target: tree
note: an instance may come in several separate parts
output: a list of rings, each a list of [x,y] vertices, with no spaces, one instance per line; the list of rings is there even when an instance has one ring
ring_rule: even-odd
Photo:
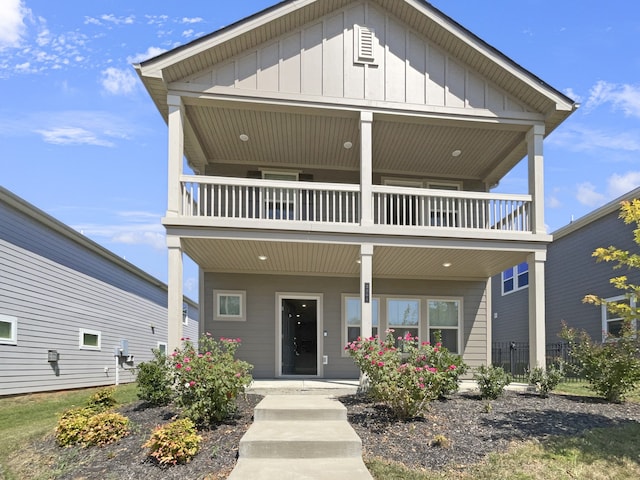
[[[635,323],[640,317],[640,308],[631,302],[609,302],[593,294],[584,296],[583,302],[599,306],[604,305],[610,312],[624,321],[619,336],[608,335],[604,343],[594,342],[585,331],[579,332],[564,325],[560,336],[569,342],[573,357],[578,361],[574,368],[577,373],[587,379],[595,392],[610,401],[619,402],[629,393],[636,389],[640,381],[640,346]],[[614,262],[614,271],[623,267],[640,269],[640,254],[622,250],[613,246],[596,248],[592,255],[599,262]],[[634,241],[640,248],[640,200],[622,202],[620,216],[626,224],[636,223],[634,231]],[[610,278],[610,283],[622,291],[628,299],[640,298],[640,285],[630,283],[626,275]]]

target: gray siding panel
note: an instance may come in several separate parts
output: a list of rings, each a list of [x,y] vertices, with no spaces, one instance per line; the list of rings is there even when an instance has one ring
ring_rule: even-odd
[[[328,364],[324,366],[324,378],[356,378],[359,372],[349,357],[344,355],[344,341],[342,329],[342,294],[358,294],[359,282],[358,278],[344,278],[278,275],[247,275],[205,272],[203,307],[206,316],[203,320],[203,328],[215,337],[242,338],[242,344],[238,356],[254,365],[254,378],[273,378],[276,374],[276,292],[323,294],[323,328],[327,333],[322,346],[323,354],[328,356]],[[371,295],[414,295],[422,297],[462,297],[464,310],[463,344],[465,361],[474,367],[487,362],[486,336],[487,322],[487,308],[485,282],[453,282],[408,280],[374,279]],[[243,322],[213,321],[213,289],[246,291],[247,320]]]
[[[113,352],[123,339],[128,341],[129,353],[135,357],[134,365],[152,358],[151,349],[167,341],[167,288],[160,282],[152,282],[117,264],[84,245],[36,220],[39,214],[29,215],[0,200],[0,314],[17,318],[17,345],[0,344],[0,395],[14,394],[114,384],[116,361]],[[79,328],[101,331],[101,350],[80,349]],[[123,364],[119,371],[119,381],[125,383],[136,379],[131,365]],[[57,365],[47,363],[47,350],[57,350],[60,356]],[[190,305],[191,327],[198,330],[197,306]]]

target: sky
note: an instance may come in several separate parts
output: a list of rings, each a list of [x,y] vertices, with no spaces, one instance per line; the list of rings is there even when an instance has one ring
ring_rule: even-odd
[[[109,0],[0,0],[0,185],[166,283],[167,279],[167,257],[164,231],[160,221],[166,209],[167,185],[167,127],[131,66],[274,5],[276,0],[141,1]],[[545,140],[545,218],[549,233],[640,185],[640,2],[625,0],[432,0],[431,4],[541,79],[581,104],[580,108]],[[495,192],[527,194],[526,158],[503,179]],[[197,267],[185,259],[185,294],[197,301]]]

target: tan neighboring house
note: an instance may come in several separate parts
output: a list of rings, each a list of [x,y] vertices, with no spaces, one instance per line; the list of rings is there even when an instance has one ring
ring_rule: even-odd
[[[169,255],[169,348],[177,347],[181,336],[183,256],[187,255],[200,266],[200,328],[217,336],[243,338],[241,356],[255,365],[255,378],[304,377],[334,378],[357,377],[358,371],[343,349],[349,339],[395,329],[396,335],[410,332],[425,340],[441,329],[444,343],[473,366],[491,362],[491,277],[520,262],[529,261],[529,335],[532,364],[544,364],[544,273],[548,236],[544,227],[543,140],[575,110],[576,104],[429,4],[418,0],[289,0],[134,67],[168,126],[168,207],[163,222],[167,232]],[[528,189],[517,195],[489,192],[522,159],[528,163]]]

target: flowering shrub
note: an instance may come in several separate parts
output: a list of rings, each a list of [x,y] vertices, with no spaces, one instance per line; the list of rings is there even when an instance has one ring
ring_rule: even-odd
[[[511,383],[512,379],[511,375],[504,371],[503,367],[498,367],[491,365],[487,366],[481,365],[473,375],[474,380],[477,382],[480,392],[481,398],[493,400],[502,395],[505,387]]]
[[[235,359],[235,354],[240,344],[240,339],[231,339],[221,338],[218,342],[209,334],[205,334],[199,341],[199,352],[188,338],[183,339],[183,347],[173,352],[169,359],[172,368],[176,395],[176,403],[183,408],[183,414],[198,424],[205,424],[225,419],[235,412],[237,398],[253,380],[250,373],[253,367],[249,363]]]
[[[116,405],[117,402],[114,397],[115,391],[115,387],[106,387],[99,390],[95,393],[89,398],[88,406],[93,409],[97,412],[102,412],[107,410]]]
[[[186,418],[171,422],[165,425],[158,426],[154,431],[149,439],[143,446],[150,449],[150,456],[154,457],[160,464],[165,465],[169,464],[174,465],[178,463],[187,463],[195,456],[198,451],[202,437],[198,435],[194,424],[190,419]]]
[[[345,348],[364,374],[368,377],[370,384],[370,393],[373,398],[388,405],[398,418],[410,418],[421,414],[429,401],[457,391],[458,387],[458,379],[467,369],[460,356],[452,354],[441,344],[438,331],[435,345],[425,342],[420,343],[418,339],[408,333],[403,337],[398,337],[398,348],[392,330],[388,330],[385,341],[379,341],[378,336],[367,339],[359,339],[348,344]]]
[[[83,407],[68,410],[62,414],[56,426],[55,435],[60,446],[69,446],[78,444],[83,446],[104,445],[114,442],[129,434],[129,420],[125,417],[117,413],[104,411],[99,413],[92,407]]]

